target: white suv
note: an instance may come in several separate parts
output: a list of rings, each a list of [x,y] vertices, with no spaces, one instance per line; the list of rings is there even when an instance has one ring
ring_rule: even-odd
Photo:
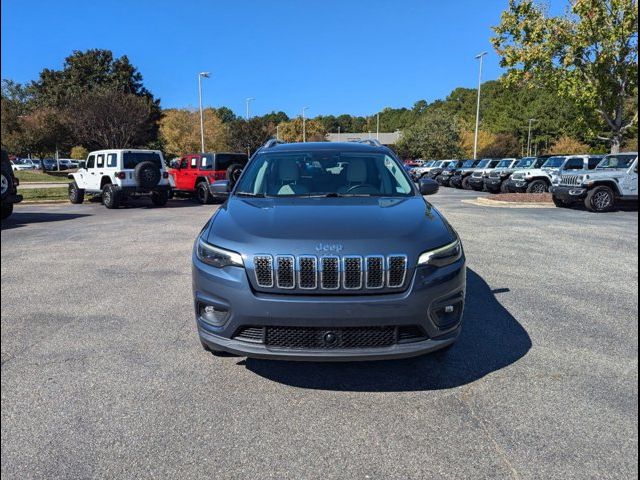
[[[162,153],[155,150],[122,150],[103,150],[92,152],[88,156],[86,162],[80,162],[78,171],[67,176],[73,181],[69,184],[69,199],[71,203],[78,204],[83,202],[85,193],[92,195],[101,195],[103,204],[108,208],[116,208],[126,201],[129,197],[150,196],[155,206],[164,206],[168,201],[170,189],[169,178]]]

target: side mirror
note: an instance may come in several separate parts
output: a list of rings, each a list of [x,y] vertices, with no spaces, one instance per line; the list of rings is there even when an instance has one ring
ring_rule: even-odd
[[[421,179],[419,185],[421,195],[431,195],[437,193],[439,190],[439,185],[436,181],[431,179],[425,178]]]
[[[214,197],[225,197],[225,198],[229,196],[230,188],[229,181],[225,180],[220,180],[215,182],[210,185],[210,191]]]

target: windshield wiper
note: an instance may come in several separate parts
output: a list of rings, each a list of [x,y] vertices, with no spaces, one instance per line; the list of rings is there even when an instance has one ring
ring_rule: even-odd
[[[244,192],[236,192],[235,195],[240,196],[252,197],[265,198],[265,194],[264,193]]]

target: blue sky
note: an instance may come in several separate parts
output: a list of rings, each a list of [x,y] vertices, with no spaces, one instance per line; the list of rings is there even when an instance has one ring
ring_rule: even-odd
[[[444,97],[456,86],[475,87],[478,64],[473,56],[484,49],[490,52],[485,61],[484,79],[496,79],[501,75],[499,60],[490,45],[491,27],[499,22],[500,13],[507,5],[507,0],[353,1],[276,1],[115,0],[83,1],[2,0],[2,77],[24,82],[36,79],[41,68],[60,68],[65,57],[73,51],[94,48],[110,49],[118,56],[126,54],[143,75],[145,84],[161,101],[163,107],[193,107],[197,105],[197,71],[212,71],[212,77],[204,82],[204,104],[215,106],[225,105],[244,115],[245,97],[255,97],[251,113],[261,114],[274,110],[283,110],[292,116],[298,114],[303,106],[309,106],[308,115],[349,113],[367,115],[386,107],[410,106],[418,99],[433,100]],[[565,5],[560,0],[551,3]]]

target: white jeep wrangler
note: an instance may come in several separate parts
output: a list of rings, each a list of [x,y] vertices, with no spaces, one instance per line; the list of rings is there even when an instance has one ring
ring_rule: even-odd
[[[92,152],[88,155],[86,162],[80,162],[78,171],[67,176],[72,180],[69,186],[69,201],[74,204],[79,204],[83,202],[85,193],[92,195],[100,195],[105,206],[110,209],[116,208],[122,204],[130,197],[149,196],[155,206],[165,206],[169,197],[170,189],[169,178],[162,153],[155,150],[119,150],[103,150]]]

